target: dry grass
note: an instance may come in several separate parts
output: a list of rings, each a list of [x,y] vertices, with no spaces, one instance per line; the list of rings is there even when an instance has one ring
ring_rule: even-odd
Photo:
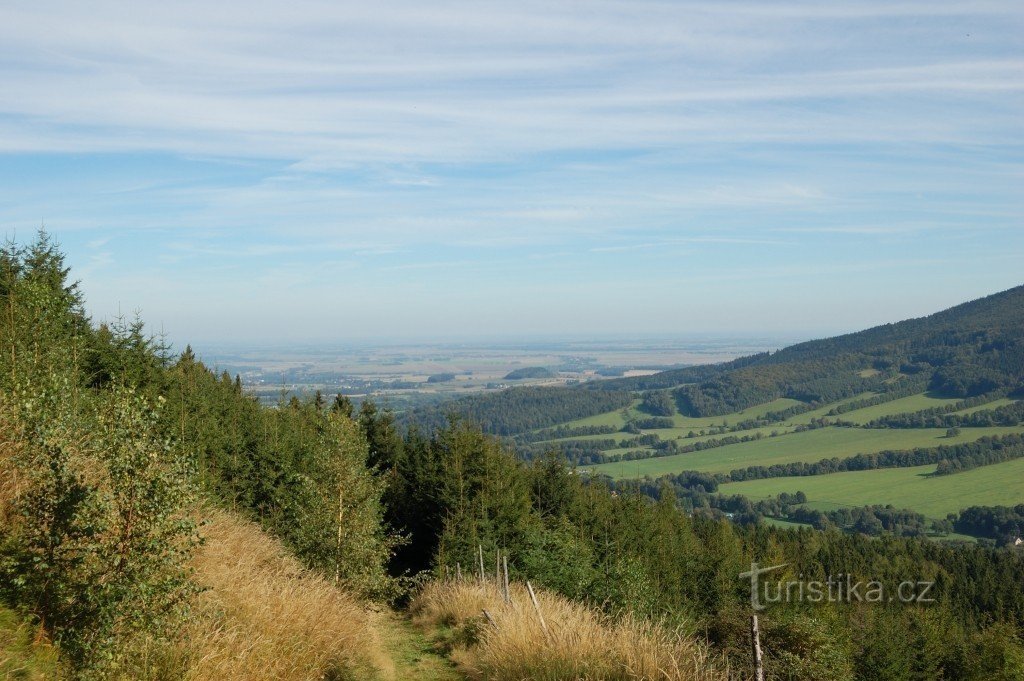
[[[212,511],[202,533],[206,541],[193,559],[197,581],[209,589],[198,597],[195,616],[189,624],[182,641],[187,662],[186,678],[196,681],[270,679],[289,680],[367,678],[387,671],[388,664],[364,605],[323,578],[303,568],[284,548],[255,525],[223,512]]]
[[[511,605],[506,605],[493,585],[464,581],[438,582],[426,585],[411,607],[419,625],[454,628],[456,646],[451,655],[471,678],[493,681],[549,680],[666,681],[725,681],[729,674],[712,661],[704,645],[685,635],[629,616],[614,620],[593,609],[553,594],[538,592],[539,605],[551,634],[545,635],[525,587],[513,584]],[[489,625],[481,614],[486,607],[497,626]]]

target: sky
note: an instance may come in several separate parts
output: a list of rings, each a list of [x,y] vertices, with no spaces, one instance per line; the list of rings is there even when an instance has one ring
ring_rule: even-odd
[[[722,334],[814,337],[917,316],[1024,283],[1024,8],[1019,0],[984,2],[645,2],[341,2],[335,1],[71,2],[5,0],[0,6],[0,230],[24,241],[42,224],[61,243],[96,320],[136,312],[175,342],[326,343],[370,339]]]

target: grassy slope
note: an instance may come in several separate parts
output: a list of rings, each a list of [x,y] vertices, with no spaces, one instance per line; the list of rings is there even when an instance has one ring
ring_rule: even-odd
[[[736,468],[801,461],[814,462],[824,458],[844,457],[890,449],[907,449],[973,441],[984,436],[1024,431],[1024,427],[964,428],[957,437],[947,438],[943,429],[893,429],[827,428],[795,433],[793,427],[826,415],[835,405],[872,396],[865,394],[807,412],[767,427],[725,434],[740,436],[761,432],[765,436],[775,430],[786,434],[775,437],[685,454],[598,465],[590,469],[617,478],[653,477],[688,470],[726,473]],[[802,490],[811,497],[811,506],[821,508],[887,503],[914,509],[936,518],[973,504],[1022,503],[1024,491],[1019,461],[940,479],[923,478],[920,474],[934,469],[900,469],[797,478],[782,478],[727,485],[721,489],[726,494],[748,494],[746,484],[752,497],[773,496],[783,491]],[[793,400],[777,400],[736,413],[699,419],[675,415],[676,428],[643,431],[657,434],[663,439],[681,438],[682,445],[726,436],[685,437],[689,432],[741,421],[796,404]],[[958,401],[922,393],[842,414],[839,418],[861,424],[886,415],[914,412]],[[570,425],[599,424],[623,425],[622,412],[611,412],[575,422]],[[1013,402],[1007,398],[957,413],[995,408]],[[620,439],[627,435],[618,433],[579,439]],[[629,450],[609,450],[607,454],[623,453]]]
[[[622,410],[616,410],[568,422],[562,424],[570,427],[611,425],[618,429],[624,426],[626,422],[622,415]],[[645,415],[635,409],[640,402],[637,399],[627,411],[634,416],[641,417]]]
[[[772,425],[764,427],[751,429],[735,432],[730,432],[714,435],[707,435],[692,437],[688,437],[690,431],[682,429],[646,429],[641,432],[647,434],[657,434],[661,440],[677,440],[680,446],[721,439],[732,436],[739,437],[753,435],[759,432],[766,437],[774,431],[780,432],[787,432],[791,430],[781,425]],[[618,432],[610,434],[573,437],[544,441],[544,444],[565,444],[575,442],[612,439],[618,441],[640,437],[629,433]],[[647,449],[643,447],[635,447],[631,449]]]
[[[835,407],[859,400],[873,397],[876,393],[866,392],[850,398],[831,403],[811,411],[796,415],[786,420],[785,423],[790,424],[808,424],[814,419],[823,417],[834,418],[828,417],[828,413]],[[838,418],[843,418],[843,415]]]
[[[719,416],[693,418],[677,414],[673,418],[677,428],[688,430],[692,429],[696,430],[728,424],[732,425],[745,420],[761,417],[771,411],[780,411],[801,404],[799,401],[786,398],[780,398],[770,402],[750,407],[741,411]]]
[[[723,494],[742,494],[753,499],[770,498],[782,492],[804,491],[808,498],[808,506],[824,510],[835,508],[879,504],[891,504],[898,508],[909,508],[934,518],[940,518],[972,505],[1011,505],[1024,502],[1024,459],[979,468],[954,475],[931,477],[934,466],[839,473],[821,476],[777,478],[733,483],[720,487]]]
[[[801,403],[793,399],[780,398],[771,402],[751,407],[742,411],[720,416],[693,418],[677,414],[672,417],[676,427],[683,435],[690,430],[698,431],[703,429],[720,426],[724,423],[735,424],[741,421],[761,416],[770,411],[779,411]],[[568,422],[562,425],[573,427],[595,425],[610,425],[620,428],[626,424],[621,410],[616,410],[577,420]],[[641,403],[637,399],[628,411],[631,417],[638,418],[651,418],[650,414],[640,412],[636,407]],[[649,432],[663,433],[663,430],[654,430]]]
[[[839,415],[840,419],[858,424],[863,424],[875,419],[885,416],[903,413],[911,413],[937,407],[953,404],[961,400],[954,398],[941,398],[932,396],[925,393],[921,393],[876,405],[852,411]]]
[[[615,478],[657,476],[688,470],[723,472],[754,465],[768,465],[801,461],[812,462],[831,457],[844,457],[890,449],[903,449],[969,442],[986,435],[999,435],[1014,432],[1024,432],[1024,427],[1010,427],[980,428],[964,429],[957,437],[947,438],[943,429],[870,429],[829,427],[711,449],[705,451],[632,461],[609,463],[591,467],[597,472],[610,475]]]
[[[1007,398],[1002,398],[988,403],[954,412],[955,414],[966,415],[981,411],[994,409],[1016,403],[1018,400]]]

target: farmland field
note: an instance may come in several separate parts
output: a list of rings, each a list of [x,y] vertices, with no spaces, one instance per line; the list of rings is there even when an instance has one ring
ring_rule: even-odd
[[[569,427],[602,426],[610,425],[618,429],[624,426],[626,422],[621,410],[616,410],[568,422],[561,424]],[[643,416],[635,410],[640,401],[636,400],[632,406],[626,411],[635,416]]]
[[[723,415],[715,416],[694,418],[676,414],[671,417],[675,424],[674,430],[678,430],[680,434],[685,434],[691,430],[698,430],[722,426],[724,424],[735,424],[742,421],[759,417],[771,411],[780,411],[801,403],[796,400],[781,398],[767,403],[756,405],[744,410]],[[568,422],[562,425],[570,427],[605,425],[612,425],[618,428],[624,426],[626,422],[622,414],[622,410],[616,410],[581,419]],[[640,403],[638,399],[628,411],[629,415],[633,418],[649,418],[651,415],[640,412],[637,408]],[[651,432],[664,432],[660,430]]]
[[[753,499],[771,498],[782,492],[794,493],[802,490],[808,497],[807,507],[821,510],[879,504],[891,504],[897,508],[908,508],[933,518],[943,518],[948,513],[956,513],[970,505],[1012,505],[1024,502],[1024,460],[1019,459],[951,475],[931,477],[935,465],[917,467],[836,473],[822,476],[786,477],[730,483],[719,487],[723,494],[741,494]]]
[[[844,457],[890,449],[907,449],[973,441],[983,436],[1024,432],[1024,427],[965,428],[957,436],[950,438],[943,429],[871,429],[831,427],[811,430],[689,453],[653,458],[596,465],[589,469],[618,479],[648,476],[654,477],[689,470],[726,473],[733,469],[759,465],[767,466],[778,463],[815,462],[825,458]]]
[[[767,437],[773,432],[786,433],[791,431],[780,424],[767,426],[739,431],[708,435],[688,436],[691,431],[682,429],[643,429],[642,434],[657,434],[661,440],[676,440],[680,446],[730,437],[741,437],[755,435],[761,433],[762,437]],[[638,436],[623,432],[610,433],[612,434],[577,436],[545,441],[546,444],[565,444],[577,441],[612,439],[619,440],[633,438]],[[643,447],[635,447],[632,449],[651,449]]]
[[[768,412],[779,411],[801,404],[799,401],[786,398],[780,398],[770,402],[750,407],[744,410],[723,415],[717,416],[693,418],[677,414],[672,416],[677,428],[688,430],[693,429],[698,430],[704,428],[735,424],[747,420],[762,417]]]
[[[890,415],[902,413],[911,413],[937,407],[941,407],[958,402],[957,398],[941,398],[933,397],[925,393],[921,393],[841,414],[838,418],[858,424],[863,424],[875,419]]]
[[[1007,398],[1002,398],[985,404],[957,411],[952,413],[960,415],[968,415],[979,411],[996,409],[1000,407],[1012,405],[1020,400],[1018,400]]]

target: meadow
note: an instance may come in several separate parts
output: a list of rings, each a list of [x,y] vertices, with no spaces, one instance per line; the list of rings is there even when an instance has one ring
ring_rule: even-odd
[[[783,492],[792,493],[803,491],[808,497],[807,507],[826,511],[838,508],[880,504],[891,504],[897,508],[908,508],[932,518],[941,518],[973,505],[1012,505],[1020,503],[1024,497],[1024,460],[1018,460],[987,466],[952,475],[932,476],[935,465],[915,467],[836,473],[822,476],[786,477],[730,483],[719,487],[722,494],[741,494],[754,500],[774,497]]]
[[[902,398],[855,410],[839,415],[840,419],[860,425],[885,416],[896,414],[917,412],[937,407],[944,407],[958,402],[958,398],[943,398],[930,395],[926,393],[920,393]],[[991,408],[986,405],[984,408]]]
[[[826,427],[689,453],[596,465],[588,468],[595,472],[609,475],[615,479],[659,476],[689,470],[723,473],[739,468],[796,462],[816,462],[822,459],[835,457],[842,458],[864,453],[935,446],[973,441],[985,436],[1024,432],[1024,426],[1010,427],[966,428],[952,438],[942,429],[870,429],[843,427]]]
[[[683,446],[716,439],[760,435],[760,439],[693,452],[658,457],[653,449],[644,450],[650,457],[581,467],[617,479],[655,478],[688,470],[722,474],[751,466],[809,462],[880,452],[965,443],[984,437],[1024,432],[1024,424],[1010,427],[961,428],[955,434],[941,428],[870,429],[859,426],[888,415],[911,413],[954,404],[958,401],[923,392],[829,417],[829,412],[837,406],[872,397],[873,393],[866,393],[825,405],[771,424],[713,435],[701,431],[733,425],[800,404],[794,400],[780,399],[726,415],[700,418],[673,415],[674,428],[642,430]],[[774,497],[780,493],[802,491],[809,495],[809,507],[826,510],[844,506],[891,504],[899,508],[909,508],[938,519],[971,505],[1016,504],[1024,501],[1024,459],[981,468],[951,476],[931,477],[936,466],[843,473],[821,476],[775,478],[722,485],[720,492],[727,495],[740,494],[755,499]],[[639,400],[628,409],[610,412],[573,422],[569,426],[608,425],[620,428],[629,420],[649,416],[639,411]],[[855,423],[851,426],[830,426],[797,431],[823,417]],[[630,435],[618,433],[547,441],[553,446],[573,440],[621,439]],[[966,414],[1012,404],[1012,400],[1005,398],[956,412]],[[623,455],[641,448],[606,450],[605,456]]]

